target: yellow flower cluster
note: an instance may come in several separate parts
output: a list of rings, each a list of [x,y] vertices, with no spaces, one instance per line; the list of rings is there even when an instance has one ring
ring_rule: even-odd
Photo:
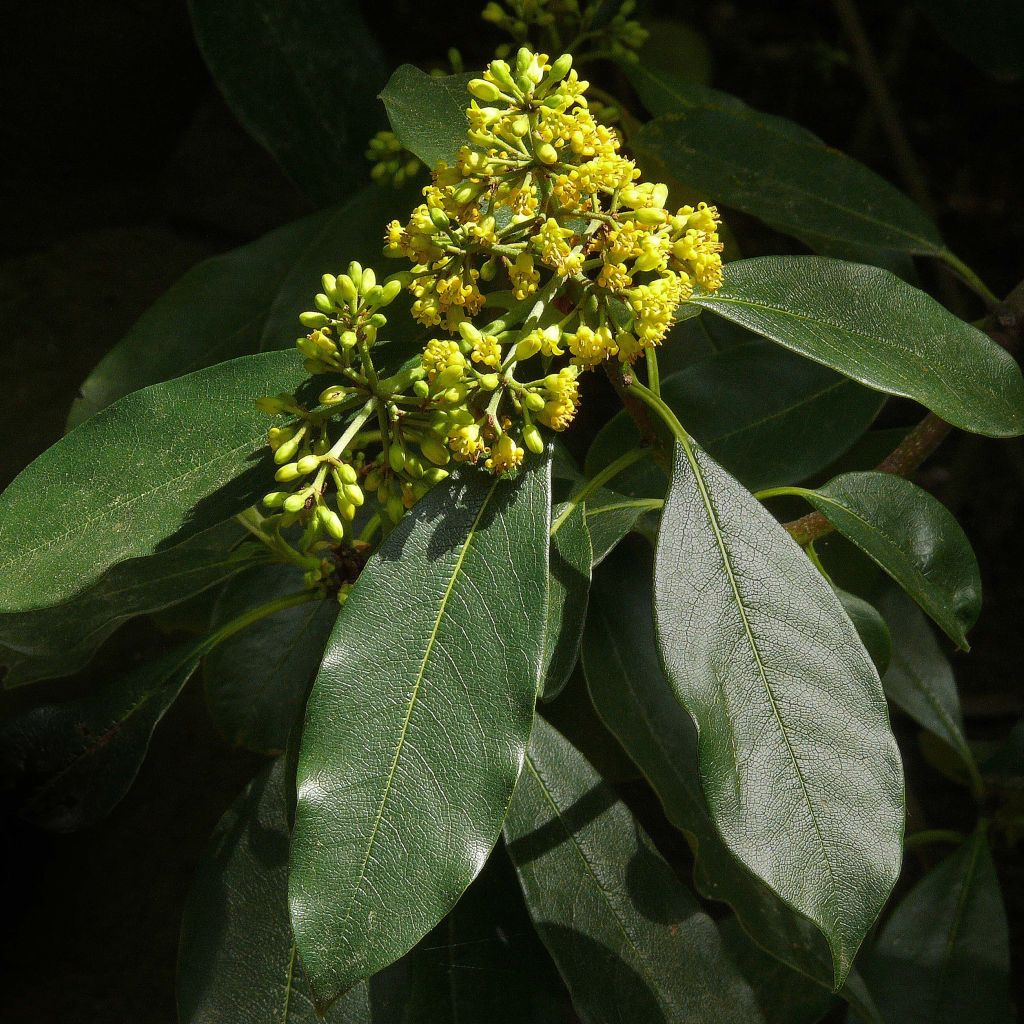
[[[617,134],[594,117],[586,98],[588,83],[579,78],[567,54],[553,60],[522,47],[512,63],[495,59],[481,78],[470,81],[467,140],[451,166],[441,163],[406,223],[390,222],[385,231],[385,254],[407,260],[411,266],[378,285],[374,271],[352,263],[346,275],[325,275],[315,308],[299,317],[309,333],[296,342],[310,373],[336,376],[310,409],[288,395],[265,400],[264,409],[297,417],[271,434],[280,488],[263,499],[278,527],[303,526],[301,562],[313,580],[335,571],[320,553],[324,545],[360,543],[376,529],[387,528],[446,474],[450,460],[482,465],[494,474],[513,473],[529,452],[540,454],[545,444],[539,427],[563,432],[579,410],[579,374],[613,358],[630,364],[661,342],[693,289],[716,290],[722,281],[717,212],[706,204],[669,210],[667,186],[643,181],[636,165],[621,153]],[[382,311],[405,287],[412,296],[411,315],[423,325],[449,333],[426,341],[418,361],[381,380],[370,350],[386,319]],[[365,493],[376,494],[379,510],[364,522],[359,513]],[[349,421],[338,437],[331,426],[339,416]]]

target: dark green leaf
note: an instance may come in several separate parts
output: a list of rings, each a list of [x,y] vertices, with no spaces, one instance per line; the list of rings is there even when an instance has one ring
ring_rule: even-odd
[[[340,616],[308,704],[298,776],[298,801],[290,883],[292,919],[302,958],[318,996],[324,1003],[402,955],[443,918],[479,871],[497,837],[524,755],[540,679],[546,612],[550,512],[550,460],[534,460],[514,481],[496,480],[471,467],[453,475],[452,485],[435,488],[398,526],[367,565]]]
[[[386,61],[363,18],[359,5],[351,0],[292,0],[284,4],[269,0],[189,0],[198,44],[217,84],[238,119],[318,205],[334,201],[369,171],[363,155],[371,134],[384,123],[375,97],[387,75]]]
[[[1015,1018],[1010,1001],[1010,952],[1006,913],[985,831],[980,828],[972,838],[918,883],[891,913],[862,971],[886,1024],[963,1024],[977,1021],[986,1024],[1010,1024]]]
[[[250,546],[231,554],[231,549],[246,533],[233,521],[215,527],[182,544],[146,558],[134,559],[111,568],[93,587],[64,605],[0,617],[0,662],[9,666],[3,685],[13,687],[36,681],[72,674],[88,662],[103,642],[123,623],[133,616],[159,611],[202,592],[242,570],[260,553]]]
[[[1024,380],[1014,359],[986,335],[952,315],[928,295],[880,268],[813,256],[779,256],[740,261],[727,265],[724,286],[719,292],[694,296],[693,302],[877,390],[914,399],[957,427],[990,436],[1015,436],[1024,431]]]
[[[593,557],[590,537],[585,516],[587,503],[581,502],[574,506],[551,540],[548,592],[547,617],[542,675],[542,692],[544,700],[553,700],[561,693],[578,659],[580,642],[587,605]],[[557,523],[566,506],[559,506],[553,516],[553,523]]]
[[[630,73],[634,68],[645,69],[654,75],[666,71],[678,76],[685,83],[707,83],[711,78],[711,55],[703,35],[692,27],[675,19],[644,19],[644,24],[650,34],[639,53],[640,60],[636,62],[623,62],[623,69]]]
[[[952,514],[931,495],[904,478],[883,472],[847,473],[806,494],[808,501],[848,538],[885,570],[936,622],[961,648],[968,649],[966,633],[977,619],[981,606],[981,574],[969,542]]]
[[[884,618],[872,604],[856,595],[836,587],[835,592],[870,656],[879,674],[886,672],[892,656],[892,641],[889,629]]]
[[[68,427],[73,427],[127,393],[240,355],[289,348],[303,331],[297,316],[310,307],[324,271],[338,272],[353,259],[380,266],[381,239],[386,221],[406,211],[413,193],[372,188],[356,193],[349,201],[281,228],[252,243],[200,263],[181,278],[143,314],[121,341],[102,359],[82,385],[80,398],[72,405]],[[410,330],[400,301],[388,310],[390,322],[382,337],[406,337]]]
[[[196,668],[202,649],[184,644],[103,685],[98,691],[70,702],[37,706],[12,718],[0,727],[0,748],[8,772],[21,776],[20,784],[26,792],[23,816],[43,827],[63,832],[76,830],[103,818],[128,792],[145,757],[153,731]]]
[[[861,436],[878,413],[884,398],[821,366],[762,342],[721,351],[663,380],[662,397],[679,416],[684,426],[713,456],[752,490],[798,481],[827,466]],[[619,412],[596,436],[586,460],[589,475],[640,443],[639,433],[627,411]]]
[[[1024,718],[1013,727],[1002,745],[986,759],[982,767],[985,779],[991,781],[996,785],[1007,789],[1024,790]]]
[[[505,827],[506,840],[536,926],[570,990],[577,1013],[586,1024],[678,1024],[700,1020],[749,1024],[762,1020],[749,988],[724,954],[716,926],[677,879],[623,803],[572,745],[540,718],[535,724],[526,762]]]
[[[951,665],[941,649],[926,619],[912,602],[898,591],[892,590],[881,597],[879,605],[889,624],[894,641],[891,665],[881,680],[887,697],[922,727],[942,740],[953,749],[971,773],[976,774],[975,760],[966,739],[957,687]]]
[[[656,516],[660,511],[662,499],[641,499],[631,498],[606,488],[599,488],[588,501],[586,513],[588,531],[590,532],[594,566],[598,566],[616,546],[647,517]]]
[[[723,125],[728,124],[734,132],[745,132],[753,139],[765,132],[777,137],[780,143],[801,144],[825,147],[818,136],[791,120],[757,111],[735,96],[683,77],[685,72],[668,66],[654,66],[649,62],[642,61],[623,66],[647,111],[655,117],[674,114],[697,115],[704,113],[714,116]],[[698,188],[693,179],[686,175],[684,180]],[[717,187],[713,195],[719,195]]]
[[[753,939],[773,955],[830,989],[833,978],[831,958],[820,932],[810,921],[790,910],[764,883],[748,872],[723,844],[710,817],[698,773],[697,734],[692,721],[675,696],[661,666],[656,644],[651,589],[653,559],[645,544],[634,543],[617,550],[594,576],[583,649],[583,666],[594,707],[655,790],[671,823],[686,834],[695,855],[695,883],[704,897],[729,903]]]
[[[829,990],[806,976],[793,970],[781,961],[767,954],[754,943],[744,931],[735,917],[722,920],[719,925],[726,951],[752,989],[767,1024],[817,1024],[835,1003],[835,998]]]
[[[215,724],[231,743],[264,753],[282,751],[304,705],[310,687],[318,669],[339,609],[336,600],[328,599],[287,608],[238,633],[217,646],[204,660],[204,680],[208,707]],[[302,590],[301,572],[278,565],[254,568],[236,578],[223,590],[215,608],[211,625],[216,629],[261,604]]]
[[[253,505],[273,480],[264,437],[272,419],[254,407],[259,396],[294,390],[307,376],[299,358],[290,351],[243,357],[128,395],[72,431],[27,467],[0,496],[0,577],[6,581],[0,599],[0,612],[18,612],[59,603],[86,588],[116,563],[164,550]]]
[[[790,122],[755,112],[733,98],[714,93],[703,98],[692,85],[674,111],[647,123],[631,140],[641,166],[648,154],[666,166],[671,174],[707,198],[752,215],[776,229],[804,241],[810,248],[833,252],[836,246],[939,256],[946,250],[935,224],[912,200],[865,166],[825,144]],[[662,87],[656,101],[663,106],[669,102]]]
[[[832,589],[765,508],[696,446],[691,450],[676,448],[673,481],[662,517],[655,569],[655,612],[662,659],[675,694],[697,724],[700,773],[709,811],[727,848],[786,902],[818,925],[832,948],[836,986],[841,984],[900,871],[904,808],[901,766],[876,671]]]
[[[401,143],[432,169],[440,160],[454,165],[457,152],[466,142],[466,134],[469,128],[466,110],[471,102],[466,86],[474,74],[460,74],[444,77],[429,75],[406,63],[394,72],[381,94],[393,131]]]
[[[289,775],[286,757],[267,765],[222,817],[194,880],[184,912],[177,977],[178,1014],[181,1024],[317,1024],[377,1024],[378,1018],[370,1012],[368,985],[359,985],[333,1006],[324,1019],[316,1015],[291,934],[287,905]]]

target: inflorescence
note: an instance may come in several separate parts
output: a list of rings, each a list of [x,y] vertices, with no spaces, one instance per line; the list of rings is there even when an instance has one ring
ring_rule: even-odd
[[[378,284],[374,271],[353,263],[343,275],[325,275],[314,309],[299,318],[309,333],[296,342],[310,373],[336,376],[311,410],[289,395],[260,400],[266,412],[291,415],[292,423],[269,431],[281,487],[263,498],[277,528],[301,525],[308,583],[331,574],[332,561],[316,554],[395,523],[428,489],[446,477],[451,461],[478,464],[495,474],[514,473],[528,451],[540,454],[545,446],[540,426],[559,432],[570,426],[579,405],[578,374],[612,359],[631,364],[663,339],[694,288],[716,291],[722,276],[717,211],[704,203],[668,211],[666,185],[642,181],[635,163],[621,154],[617,133],[594,117],[570,55],[550,59],[522,47],[511,64],[494,59],[482,77],[469,82],[468,137],[452,166],[440,162],[407,222],[387,225],[385,255],[407,260],[411,267]],[[438,335],[427,340],[418,359],[387,379],[378,376],[370,350],[387,321],[383,311],[405,288],[412,294],[412,317]],[[378,506],[357,535],[355,524],[367,492],[375,494]]]

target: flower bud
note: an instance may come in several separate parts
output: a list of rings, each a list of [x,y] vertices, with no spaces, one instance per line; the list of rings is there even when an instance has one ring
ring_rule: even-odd
[[[635,218],[637,222],[644,225],[653,226],[663,223],[668,219],[668,215],[666,211],[662,209],[651,207],[646,207],[636,211]]]
[[[360,290],[365,294],[376,286],[376,276],[373,268],[367,268],[362,271]]]
[[[490,71],[492,76],[501,87],[514,92],[516,88],[512,75],[510,66],[505,60],[494,60],[489,65]],[[496,5],[488,4],[488,8]]]
[[[374,308],[378,307],[383,294],[383,287],[375,285],[364,292],[364,302],[367,307]]]
[[[274,454],[274,461],[279,465],[290,462],[297,452],[300,444],[301,438],[299,435],[290,440],[283,442]]]
[[[349,389],[341,385],[332,385],[322,391],[319,396],[319,403],[326,405],[330,405],[337,404],[345,400],[349,393]]]
[[[405,465],[405,453],[403,449],[399,444],[395,443],[390,446],[388,453],[388,458],[390,466],[395,473],[401,473]]]
[[[338,507],[341,518],[346,521],[350,522],[355,519],[356,511],[356,507],[342,496],[338,496]]]
[[[344,463],[338,467],[338,474],[344,484],[356,484],[358,479],[358,475],[354,467],[350,464]]]
[[[314,302],[318,310],[323,313],[328,315],[334,313],[334,302],[325,294],[319,293],[314,296]]]
[[[415,395],[422,399],[429,398],[430,388],[425,380],[418,380],[414,382],[412,390]]]
[[[281,466],[275,473],[275,479],[280,482],[290,482],[295,480],[304,475],[299,469],[298,463],[292,462]]]
[[[364,503],[364,494],[361,488],[355,483],[349,484],[347,483],[343,485],[342,492],[346,500],[354,506],[359,507]]]
[[[572,66],[572,55],[567,53],[561,55],[552,63],[548,72],[544,80],[546,84],[555,84],[563,80],[569,72]]]
[[[336,540],[340,541],[344,539],[345,530],[343,520],[334,512],[325,506],[320,506],[318,514],[320,520],[329,534]]]
[[[300,314],[299,319],[303,326],[312,329],[322,328],[328,325],[329,321],[327,316],[320,312],[308,311]]]
[[[450,219],[443,209],[439,207],[431,207],[429,210],[429,217],[434,226],[442,230],[448,228],[450,224]]]
[[[381,288],[381,292],[380,299],[378,303],[379,306],[387,306],[395,300],[402,290],[402,284],[399,280],[389,279]]]
[[[325,293],[332,298],[335,297],[337,289],[337,280],[335,276],[326,272],[321,279],[322,286]]]
[[[524,425],[523,432],[523,439],[526,446],[531,452],[538,455],[543,453],[544,447],[544,442],[539,430],[533,423]]]
[[[479,379],[478,383],[483,390],[490,391],[494,391],[498,386],[500,382],[500,378],[498,374],[493,372],[482,375]]]
[[[381,313],[375,313],[370,318],[367,325],[375,332],[386,325],[387,321],[387,317]]]
[[[295,464],[300,475],[307,475],[315,471],[318,467],[320,463],[320,459],[315,455],[308,455],[300,459]]]
[[[295,513],[302,511],[305,506],[306,498],[301,494],[291,494],[285,501],[283,507],[286,512]]]
[[[479,271],[481,280],[488,282],[492,281],[496,275],[498,267],[498,262],[493,256],[482,264]]]
[[[362,265],[357,261],[352,261],[349,265],[348,270],[348,274],[357,290],[359,290],[363,272]]]
[[[397,524],[404,514],[405,508],[401,498],[393,494],[386,502],[385,510],[388,517],[393,523]]]
[[[481,101],[487,103],[492,103],[501,98],[501,92],[497,85],[484,79],[477,78],[470,80],[467,87],[472,96]]]
[[[466,320],[459,323],[458,330],[463,339],[472,345],[479,344],[482,339],[483,335],[470,321]]]
[[[450,461],[450,452],[442,440],[436,434],[428,433],[425,434],[420,446],[424,456],[432,463],[437,466],[444,466]]]
[[[336,278],[336,290],[338,294],[344,302],[349,303],[356,299],[357,295],[356,287],[350,276],[342,274]]]
[[[255,406],[258,410],[268,414],[277,415],[284,413],[287,409],[283,401],[279,397],[264,396],[256,400]]]
[[[515,357],[517,361],[523,361],[528,359],[537,354],[541,348],[541,341],[532,333],[519,341],[515,350]]]
[[[458,364],[448,366],[438,374],[436,380],[441,387],[445,387],[453,385],[462,380],[464,374],[464,370],[463,366]]]
[[[536,155],[541,162],[547,165],[552,165],[558,162],[558,152],[552,144],[548,142],[544,142],[536,148]]]
[[[269,508],[281,508],[289,495],[289,492],[283,491],[272,491],[263,496],[263,504]]]
[[[533,412],[538,412],[542,410],[546,403],[544,397],[537,392],[530,391],[525,397],[524,402],[527,409]]]
[[[433,486],[441,482],[451,474],[448,471],[439,467],[434,467],[426,470],[422,479],[429,485]]]

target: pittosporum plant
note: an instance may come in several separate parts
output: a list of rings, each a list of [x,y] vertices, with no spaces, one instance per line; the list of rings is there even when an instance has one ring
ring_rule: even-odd
[[[820,1021],[845,1000],[857,1021],[1009,1020],[1007,929],[988,844],[1016,840],[1012,805],[1000,804],[1000,754],[986,767],[965,738],[955,686],[927,618],[961,648],[981,606],[978,564],[953,515],[908,478],[952,427],[1001,438],[1024,433],[1024,383],[1015,361],[992,340],[1002,308],[909,199],[796,125],[762,115],[637,56],[647,34],[628,3],[488,3],[483,16],[515,38],[480,74],[431,75],[402,66],[382,94],[392,125],[368,146],[377,185],[340,207],[196,269],[148,314],[87,381],[69,433],[20,475],[0,499],[0,639],[10,688],[78,672],[122,621],[208,594],[209,629],[98,688],[57,703],[46,697],[4,722],[4,749],[34,821],[64,831],[97,821],[127,792],[158,722],[202,663],[211,714],[230,741],[274,756],[223,818],[185,911],[179,972],[181,1021],[454,1021],[715,1022]],[[982,809],[972,836],[936,826],[904,837],[905,788],[889,703],[933,736]],[[752,214],[824,254],[723,260],[716,202]],[[997,312],[972,326],[909,283],[912,255],[943,260]],[[955,843],[881,919],[908,846]],[[931,410],[916,426],[870,430],[889,394]],[[194,2],[199,40],[218,71],[218,5]],[[623,407],[602,424],[579,413],[608,384]],[[595,70],[624,91],[621,97],[582,79],[577,66],[600,58]],[[295,315],[303,328],[293,352],[287,325]]]

